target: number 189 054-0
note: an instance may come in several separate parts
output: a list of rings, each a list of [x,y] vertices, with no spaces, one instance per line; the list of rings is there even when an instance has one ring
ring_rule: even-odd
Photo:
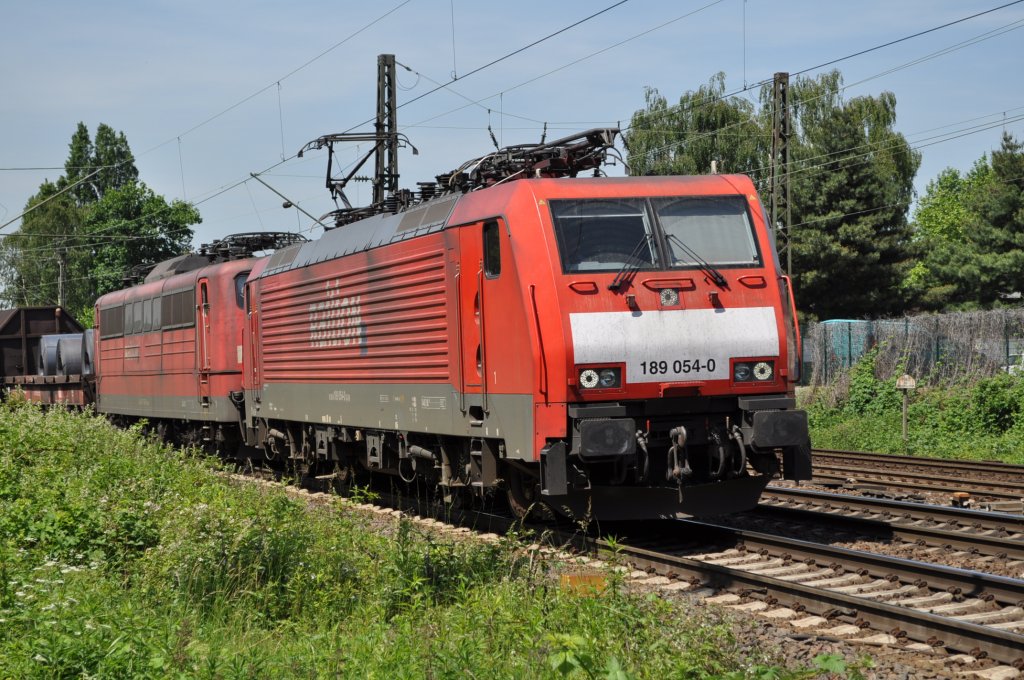
[[[716,361],[712,358],[704,359],[685,359],[640,361],[641,374],[647,375],[678,374],[685,374],[705,372],[714,372],[716,367]]]

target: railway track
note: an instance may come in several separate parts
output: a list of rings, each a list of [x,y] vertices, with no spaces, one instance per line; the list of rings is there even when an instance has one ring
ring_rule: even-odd
[[[581,535],[575,528],[553,529],[549,524],[536,527],[555,545],[573,545],[586,553],[627,561],[634,581],[683,592],[702,592],[709,602],[729,605],[751,613],[761,611],[780,621],[787,619],[830,632],[908,648],[915,642],[923,648],[940,647],[1024,668],[1024,580],[894,557],[691,520],[659,524],[652,533],[642,533],[650,524],[627,524],[638,534],[616,542]],[[461,524],[482,531],[501,533],[516,523],[510,517],[469,511],[461,515]],[[399,507],[412,510],[414,504],[398,498]],[[982,513],[960,514],[958,522]]]
[[[770,486],[762,496],[761,504],[754,514],[783,522],[787,516],[804,523],[820,523],[824,519],[850,531],[858,531],[879,537],[951,551],[962,551],[1016,561],[1024,561],[1024,515],[987,512],[963,508],[836,494],[804,489]],[[1024,562],[1021,563],[1019,572],[1024,574]]]
[[[855,643],[890,646],[927,655],[937,647],[1024,669],[1024,580],[874,553],[693,520],[670,522],[623,525],[627,539],[611,541],[580,534],[578,527],[535,526],[553,546],[575,546],[578,551],[626,564],[631,583],[685,593],[750,614],[756,613],[807,633],[832,638],[852,638]],[[1013,547],[1001,539],[1019,542],[1024,518],[957,509],[774,488],[767,494],[765,507],[769,513],[804,513],[805,519],[886,524],[897,532],[940,522],[948,533],[937,540],[981,543],[977,536],[994,537],[1000,529],[1016,532],[985,543],[992,550]],[[502,533],[519,524],[515,518],[492,512],[468,509],[440,516],[437,506],[406,497],[382,494],[378,504],[420,516],[435,525],[459,526],[458,531]],[[918,540],[919,533],[906,533],[908,540]],[[808,510],[806,503],[817,504],[820,510]]]
[[[811,483],[846,486],[854,489],[875,486],[941,494],[966,493],[975,497],[995,500],[995,509],[1018,510],[1024,498],[1024,467],[1000,462],[947,460],[862,452],[815,449],[813,453],[814,479]]]
[[[660,575],[686,585],[680,589],[713,588],[718,594],[709,601],[725,603],[748,612],[767,611],[780,620],[799,620],[808,626],[855,634],[868,627],[875,629],[879,644],[897,644],[902,637],[931,646],[948,647],[1024,668],[1024,581],[981,573],[694,521],[683,521],[687,542],[665,537],[636,538],[613,545],[600,540],[593,541],[596,548],[615,552],[642,572]],[[698,545],[717,545],[713,551]]]
[[[975,474],[992,475],[1009,475],[1018,477],[1024,473],[1024,466],[998,461],[956,460],[869,452],[814,448],[812,452],[817,459],[840,458],[851,460],[866,461],[870,463],[881,462],[896,464],[908,464],[916,467],[947,471],[952,473],[968,471]]]

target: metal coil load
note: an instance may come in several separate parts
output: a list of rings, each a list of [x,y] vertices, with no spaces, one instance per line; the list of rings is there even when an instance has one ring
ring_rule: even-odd
[[[54,335],[40,337],[40,351],[37,364],[38,368],[38,375],[45,376],[57,374],[57,359],[59,336]]]
[[[38,364],[38,376],[73,375],[81,372],[81,355],[82,333],[62,334],[44,335],[40,337]]]
[[[75,334],[61,337],[58,342],[57,370],[58,374],[63,376],[76,375],[80,375],[82,372],[83,354],[82,356],[83,338],[83,334]]]

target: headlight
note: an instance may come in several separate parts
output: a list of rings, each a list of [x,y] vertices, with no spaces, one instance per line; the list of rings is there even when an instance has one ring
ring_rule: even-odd
[[[773,368],[771,363],[767,362],[758,362],[754,364],[753,371],[754,378],[760,381],[766,381],[771,379],[773,375]]]
[[[746,363],[737,363],[734,367],[733,377],[736,382],[745,382],[751,380],[752,370],[750,364]]]
[[[743,361],[733,363],[733,382],[768,382],[774,379],[774,361]]]
[[[593,368],[581,369],[579,373],[578,380],[580,387],[586,389],[612,389],[621,387],[622,382],[621,375],[621,369],[617,367],[609,367],[607,368]]]

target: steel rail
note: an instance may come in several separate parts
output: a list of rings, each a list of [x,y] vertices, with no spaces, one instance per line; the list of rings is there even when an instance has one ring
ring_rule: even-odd
[[[785,604],[841,622],[847,622],[978,655],[1024,668],[1024,634],[870,598],[871,594],[859,595],[814,586],[810,576],[801,584],[800,575],[774,576],[739,567],[710,563],[716,554],[689,557],[659,550],[657,546],[607,541],[583,535],[577,527],[556,527],[546,524],[536,527],[542,542],[555,546],[574,546],[578,549],[627,559],[636,567],[688,579],[707,587],[729,589],[772,604]],[[841,568],[847,578],[865,578],[911,584],[904,586],[949,599],[960,595],[973,601],[992,600],[1009,611],[1024,606],[1024,581],[774,536],[683,519],[676,523],[687,538],[712,533],[711,545],[740,545],[752,556],[768,555],[770,560],[839,574]],[[471,508],[448,510],[439,518],[437,504],[383,493],[377,502],[476,531],[504,532],[516,526],[530,527],[513,518]]]
[[[886,461],[890,462],[908,464],[920,467],[947,468],[960,472],[967,470],[992,473],[992,474],[1015,473],[1024,476],[1024,465],[1020,465],[998,461],[956,460],[871,452],[813,448],[812,455],[823,457],[841,457],[847,459],[856,459]]]
[[[1024,484],[1007,482],[970,479],[966,480],[962,477],[937,477],[933,474],[899,470],[884,470],[815,463],[813,483],[828,480],[844,482],[854,479],[859,483],[874,483],[893,488],[901,488],[937,492],[966,492],[974,495],[985,496],[1007,500],[1019,500],[1024,497]],[[914,480],[931,480],[925,482]]]
[[[914,521],[932,521],[947,524],[953,524],[976,531],[998,531],[1002,528],[1011,533],[1024,533],[1024,515],[978,510],[966,508],[832,493],[809,489],[769,485],[762,494],[762,503],[802,503],[825,507],[825,512],[844,511],[877,513],[883,517],[906,523]]]
[[[768,504],[763,503],[749,514],[773,519],[779,517],[790,517],[809,523],[830,522],[845,528],[866,533],[881,539],[897,539],[904,542],[951,549],[991,556],[1002,556],[1016,560],[1024,560],[1024,542],[1020,535],[999,535],[968,530],[919,525],[908,519],[899,517],[882,518],[842,514],[843,508],[834,507],[828,511]],[[866,503],[860,512],[868,512],[870,507]]]

